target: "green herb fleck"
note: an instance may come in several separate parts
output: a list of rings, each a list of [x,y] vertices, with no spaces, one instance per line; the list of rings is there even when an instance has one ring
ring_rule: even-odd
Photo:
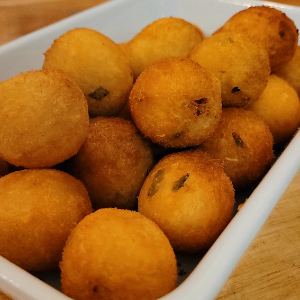
[[[242,148],[246,148],[246,146],[242,139],[241,138],[237,133],[233,132],[232,135],[235,142],[237,146]]]
[[[159,190],[160,188],[160,184],[162,181],[164,176],[164,172],[163,170],[159,170],[156,174],[154,178],[148,191],[148,196],[151,197],[155,195]]]
[[[238,92],[241,90],[237,87],[234,87],[231,91],[233,93]]]
[[[87,95],[94,99],[98,101],[100,100],[109,94],[109,91],[102,87],[97,88],[94,92],[93,92]]]
[[[190,175],[188,172],[187,174],[183,176],[178,180],[174,182],[172,189],[172,191],[176,191],[183,187],[184,185],[184,184],[189,177]]]

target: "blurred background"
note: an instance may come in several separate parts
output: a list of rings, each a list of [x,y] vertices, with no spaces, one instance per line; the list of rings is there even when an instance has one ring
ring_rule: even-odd
[[[53,23],[81,11],[97,5],[107,1],[115,1],[113,0],[0,0],[0,45],[4,44],[16,38],[40,28]],[[276,2],[300,6],[300,0],[276,0],[272,2]]]
[[[0,0],[0,45],[4,44],[16,38],[67,17],[81,11],[105,2],[109,0]]]

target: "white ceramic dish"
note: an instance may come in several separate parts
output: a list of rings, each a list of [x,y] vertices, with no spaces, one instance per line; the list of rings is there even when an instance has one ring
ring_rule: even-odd
[[[211,0],[113,0],[25,36],[5,45],[0,48],[0,81],[4,80],[21,72],[41,68],[44,57],[43,53],[49,48],[55,38],[70,29],[77,27],[86,27],[95,29],[107,35],[117,42],[124,42],[130,39],[145,26],[156,19],[167,16],[181,17],[198,25],[204,32],[208,36],[217,29],[231,16],[235,13],[250,6],[259,5],[266,5],[273,6],[285,12],[295,22],[297,27],[300,28],[300,8],[263,1]],[[161,298],[161,300],[209,300],[215,298],[241,257],[257,234],[281,196],[300,167],[300,133],[298,133],[265,177],[251,195],[241,211],[236,215],[219,238],[203,258],[199,255],[187,256],[178,256],[179,265],[179,273],[185,273],[184,277],[179,275],[178,287],[171,293]],[[17,300],[59,300],[70,299],[62,294],[59,290],[60,285],[59,273],[30,274],[12,264],[0,256],[0,289]],[[237,195],[237,203],[245,201],[245,195]]]

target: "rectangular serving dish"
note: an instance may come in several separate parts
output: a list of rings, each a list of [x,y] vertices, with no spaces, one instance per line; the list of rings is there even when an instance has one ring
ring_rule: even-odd
[[[286,13],[300,29],[300,8],[276,3],[251,0],[247,1],[233,0],[112,0],[27,35],[0,47],[0,82],[22,72],[41,68],[44,60],[44,53],[51,45],[55,39],[68,30],[78,27],[85,27],[97,30],[108,36],[116,42],[121,43],[129,40],[144,27],[158,18],[171,16],[182,18],[199,26],[207,37],[223,25],[225,21],[237,12],[250,6],[265,5],[275,7]],[[242,203],[248,197],[247,201],[242,210],[238,212],[218,239],[203,258],[201,255],[177,256],[183,276],[179,276],[178,286],[174,291],[159,299],[164,300],[209,300],[215,298],[240,259],[251,243],[266,220],[292,179],[300,168],[300,133],[298,132],[277,160],[271,169],[253,192],[237,195],[237,204]],[[17,300],[59,300],[70,299],[60,292],[60,280],[58,272],[49,272],[32,275],[9,262],[0,255],[0,289]]]

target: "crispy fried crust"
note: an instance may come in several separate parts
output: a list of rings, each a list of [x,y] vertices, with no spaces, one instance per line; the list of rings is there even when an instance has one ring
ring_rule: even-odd
[[[298,95],[299,98],[300,96],[300,79],[299,81],[300,75],[300,46],[298,46],[294,55],[292,59],[285,65],[279,70],[275,72],[275,76],[276,75],[282,78],[295,89]]]
[[[142,73],[135,83],[130,94],[129,103],[132,118],[139,129],[143,134],[154,142],[160,144],[165,147],[186,147],[199,144],[205,140],[215,129],[220,117],[222,108],[221,97],[221,88],[219,80],[208,71],[195,62],[187,58],[177,58],[173,57],[161,60],[154,63]]]
[[[187,57],[191,52],[204,38],[203,32],[196,26],[180,18],[168,17],[164,18],[160,18],[147,26],[127,43],[121,45],[130,60],[134,75],[134,81],[140,75],[142,71],[156,61],[164,58],[173,56],[180,57]]]
[[[37,169],[35,170],[27,170],[17,171],[0,178],[0,225],[1,229],[0,238],[0,254],[15,264],[28,271],[40,271],[58,268],[58,263],[61,259],[62,251],[68,236],[70,232],[81,219],[92,212],[91,203],[86,190],[83,184],[70,175],[61,171],[48,169]]]
[[[265,49],[240,34],[232,32],[220,32],[207,38],[193,51],[189,57],[213,73],[221,81],[221,93],[223,106],[227,106],[244,107],[258,98],[266,86],[270,72],[270,68],[268,55]]]
[[[283,79],[274,74],[270,75],[267,87],[257,101],[247,109],[252,111],[262,118],[269,127],[273,135],[275,147],[282,145],[290,140],[297,130],[300,124],[300,103],[298,95],[294,88]]]
[[[61,269],[62,287],[63,292],[74,299],[81,300],[107,299],[116,300],[155,300],[165,295],[175,288],[177,273],[176,259],[172,248],[167,238],[155,223],[136,212],[111,208],[106,208],[98,210],[81,221],[72,232],[64,249],[62,261],[60,265]]]
[[[138,211],[158,224],[168,237],[175,251],[190,252],[204,251],[208,249],[227,225],[231,219],[235,202],[234,197],[234,190],[231,181],[224,171],[221,162],[214,159],[209,154],[199,151],[185,151],[168,155],[159,161],[147,177],[142,187],[138,200]]]
[[[95,30],[84,28],[77,28],[67,32],[55,40],[51,47],[46,51],[43,68],[50,69],[61,69],[69,73],[72,77],[76,79],[80,87],[84,93],[89,105],[89,113],[91,117],[100,116],[112,116],[117,114],[124,106],[128,98],[133,82],[132,71],[128,60],[118,45],[105,35]]]
[[[233,183],[234,189],[241,189],[257,181],[262,178],[269,168],[274,158],[273,147],[273,137],[269,128],[263,121],[263,120],[253,113],[242,108],[224,108],[221,119],[218,127],[212,136],[198,148],[209,153],[223,162],[225,172],[229,176]]]
[[[56,70],[36,70],[20,74],[0,83],[0,120],[1,124],[0,137],[1,142],[0,147],[0,153],[5,160],[14,165],[29,168],[51,167],[67,159],[76,154],[86,138],[89,124],[88,108],[86,100],[77,83],[64,72]]]
[[[126,208],[133,208],[137,202],[137,196],[141,186],[147,174],[151,169],[153,164],[153,156],[149,145],[142,137],[134,125],[129,121],[118,118],[112,118],[98,117],[90,120],[90,126],[88,135],[86,140],[79,152],[69,162],[71,173],[82,181],[86,186],[93,204],[95,208],[111,207]]]
[[[298,43],[298,30],[293,22],[286,14],[275,8],[264,6],[253,6],[239,12],[232,16],[218,31],[227,31],[240,33],[246,36],[251,40],[258,43],[267,50],[269,56],[271,69],[272,72],[279,69],[289,61],[291,60],[296,50]]]

